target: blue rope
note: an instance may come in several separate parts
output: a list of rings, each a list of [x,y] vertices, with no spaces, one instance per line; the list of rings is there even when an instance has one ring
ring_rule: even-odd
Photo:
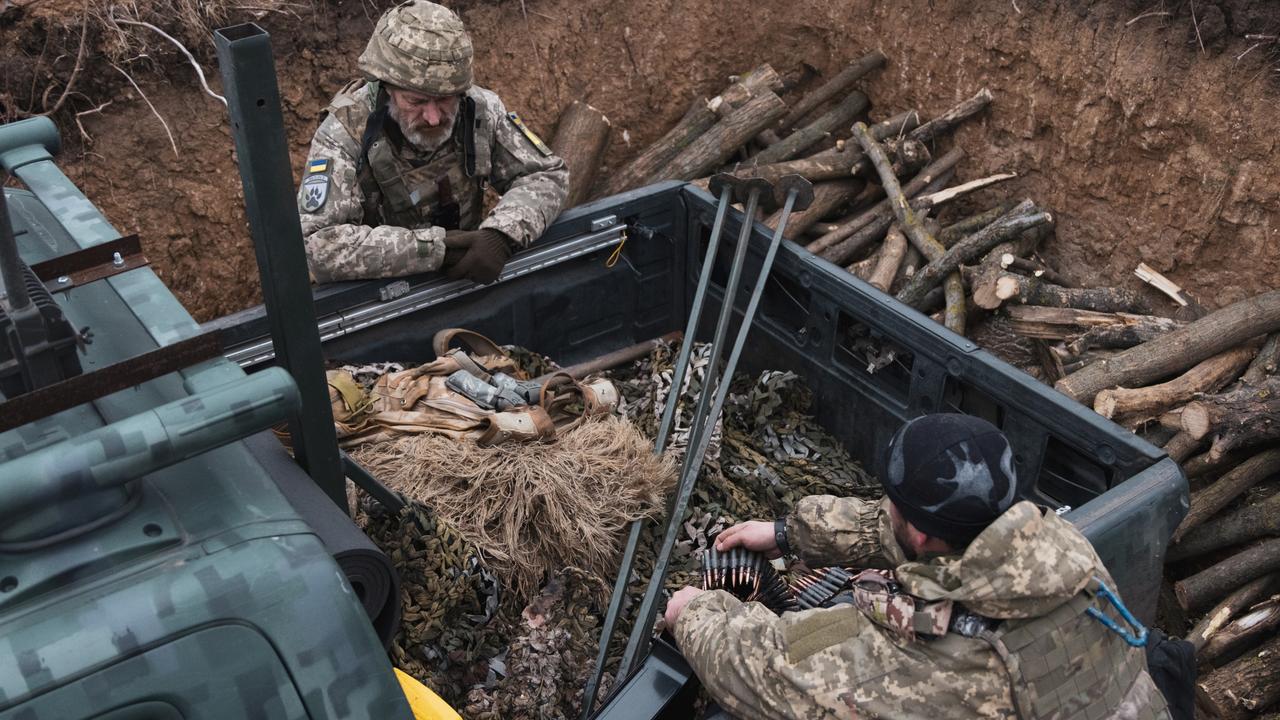
[[[1099,579],[1095,578],[1099,586],[1097,596],[1102,597],[1117,611],[1133,631],[1121,627],[1119,623],[1095,607],[1086,608],[1087,613],[1120,636],[1126,643],[1134,647],[1146,647],[1148,636],[1148,629],[1134,617],[1120,599]]]

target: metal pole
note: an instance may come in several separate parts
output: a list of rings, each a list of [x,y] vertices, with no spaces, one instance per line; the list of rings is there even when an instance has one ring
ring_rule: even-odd
[[[726,394],[732,378],[725,376],[716,384],[718,362],[733,311],[733,303],[741,276],[761,190],[760,186],[749,186],[749,195],[742,218],[742,226],[729,277],[724,290],[720,315],[713,341],[702,393],[690,427],[691,435],[685,457],[680,481],[667,520],[662,544],[656,559],[653,573],[639,609],[618,672],[619,681],[628,676],[637,658],[647,649],[657,602],[666,574],[672,548],[704,454],[711,435],[708,425],[713,425],[715,418],[707,412],[715,385],[716,413]]]
[[[0,266],[10,311],[16,313],[30,306],[30,299],[26,290],[25,279],[21,267],[20,258],[7,207],[7,198],[0,187]]]
[[[251,23],[215,31],[215,42],[245,196],[246,211],[255,247],[264,299],[278,363],[288,370],[298,385],[302,409],[290,417],[289,426],[296,460],[339,507],[347,510],[344,476],[336,439],[297,206],[272,51],[268,33]]]
[[[694,342],[694,337],[717,254],[727,210],[731,203],[732,185],[724,184],[721,191],[720,201],[686,327],[655,443],[655,455],[661,456],[665,451]],[[583,698],[582,720],[590,717],[604,669],[613,631],[621,610],[644,521],[635,519],[630,525],[628,537],[604,622],[602,626],[595,665],[586,685]]]

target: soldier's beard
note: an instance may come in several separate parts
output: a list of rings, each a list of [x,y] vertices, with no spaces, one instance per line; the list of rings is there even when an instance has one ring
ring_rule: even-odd
[[[400,128],[403,135],[412,145],[420,150],[433,151],[445,144],[451,137],[456,119],[456,113],[452,114],[439,125],[434,127],[429,126],[424,123],[411,123],[404,120],[401,115],[395,102],[390,102],[387,107],[389,116]]]

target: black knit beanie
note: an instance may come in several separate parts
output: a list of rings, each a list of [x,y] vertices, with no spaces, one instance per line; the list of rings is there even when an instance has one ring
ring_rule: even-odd
[[[889,444],[881,477],[884,489],[903,517],[922,532],[946,541],[956,548],[963,548],[1015,502],[1017,484],[1010,445],[1000,430],[986,420],[963,414],[932,414],[913,419],[900,428]]]

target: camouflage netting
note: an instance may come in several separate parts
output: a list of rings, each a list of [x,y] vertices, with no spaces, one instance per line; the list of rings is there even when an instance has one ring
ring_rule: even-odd
[[[391,655],[397,665],[436,691],[468,718],[576,718],[580,713],[583,685],[594,663],[607,583],[580,567],[558,569],[528,606],[498,586],[479,550],[427,506],[419,502],[396,518],[362,497],[359,520],[376,543],[389,552],[401,576],[405,618]],[[724,414],[718,457],[706,461],[685,517],[666,584],[669,591],[698,581],[698,551],[706,546],[708,536],[740,520],[784,515],[799,498],[813,493],[877,497],[880,487],[807,412],[812,396],[793,373],[766,371],[755,377],[735,376]],[[612,376],[624,397],[623,413],[648,437],[655,435],[678,346],[663,348]],[[651,524],[642,536],[628,596],[638,598],[651,574],[659,541]],[[617,668],[635,605],[629,605],[615,634],[607,670]],[[513,355],[526,371],[537,376],[551,367],[545,358],[517,350]],[[689,409],[683,409],[673,444],[677,455],[686,443]],[[700,388],[706,362],[695,362],[689,387]],[[607,693],[613,676],[607,671],[600,695]],[[706,348],[699,347],[694,358],[706,359]]]

